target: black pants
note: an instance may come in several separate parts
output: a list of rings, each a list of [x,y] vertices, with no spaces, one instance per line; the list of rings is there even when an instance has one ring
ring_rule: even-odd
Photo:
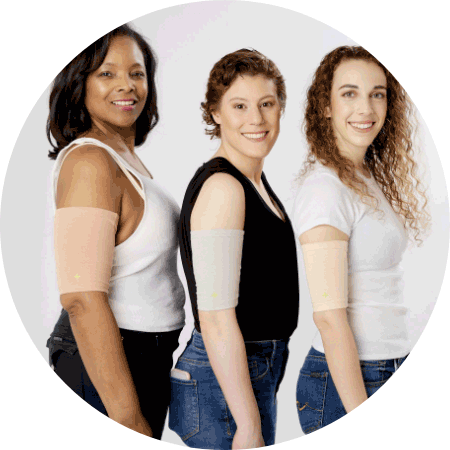
[[[134,331],[119,329],[123,339],[124,349],[139,399],[141,409],[151,428],[155,439],[161,439],[164,424],[170,399],[170,371],[173,365],[172,355],[179,345],[178,339],[182,329],[168,332],[154,333]],[[106,410],[98,394],[87,373],[80,356],[73,334],[67,332],[63,333],[59,332],[62,328],[57,326],[48,341],[50,363],[60,378],[76,393],[88,403],[103,414],[107,415]]]

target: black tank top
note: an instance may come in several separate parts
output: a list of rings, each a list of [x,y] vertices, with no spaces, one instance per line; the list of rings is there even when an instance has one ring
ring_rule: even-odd
[[[270,187],[263,172],[261,179],[269,195],[283,213],[285,221],[276,216],[260,195],[249,179],[245,176],[225,158],[219,157],[209,161],[199,168],[189,184],[182,204],[179,233],[181,257],[187,281],[197,331],[201,332],[197,306],[196,287],[192,263],[192,254],[190,238],[191,229],[190,222],[192,211],[204,182],[215,173],[227,173],[236,178],[242,185],[245,193],[245,214],[244,235],[238,303],[236,313],[238,323],[245,341],[277,340],[289,338],[297,326],[299,310],[299,293],[297,260],[295,238],[291,223],[282,205]]]

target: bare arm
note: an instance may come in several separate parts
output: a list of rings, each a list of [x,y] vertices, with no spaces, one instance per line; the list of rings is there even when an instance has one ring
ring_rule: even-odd
[[[146,420],[142,415],[137,395],[124,351],[118,326],[110,307],[107,294],[103,292],[91,291],[87,292],[68,293],[61,295],[61,304],[68,313],[74,336],[84,365],[105,407],[110,418],[132,429],[148,436],[152,436],[151,430]],[[103,209],[118,213],[120,202],[120,190],[115,183],[114,174],[114,167],[108,157],[101,151],[94,147],[88,148],[84,147],[72,151],[67,158],[61,170],[57,190],[57,208],[76,206],[85,206]]]
[[[354,337],[348,321],[346,308],[340,308],[313,313],[313,319],[321,335],[327,361],[333,380],[345,409],[349,412],[358,406],[368,398],[363,381],[357,349]],[[331,226],[323,225],[314,228],[300,235],[300,244],[305,244],[335,240],[343,240],[348,241],[348,235]]]
[[[241,331],[236,319],[235,308],[215,311],[199,311],[199,318],[201,326],[202,335],[210,362],[237,426],[232,448],[255,448],[264,446],[261,430],[261,421],[258,407],[251,384],[245,346]],[[228,174],[215,174],[205,182],[195,205],[191,218],[191,230],[226,229],[232,229],[243,230],[245,215],[245,200],[243,188],[238,181]]]

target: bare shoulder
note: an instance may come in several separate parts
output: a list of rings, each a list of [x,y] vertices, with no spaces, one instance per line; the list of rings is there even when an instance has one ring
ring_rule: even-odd
[[[117,212],[115,204],[118,196],[120,195],[120,190],[117,184],[118,172],[118,168],[117,164],[107,151],[95,145],[83,145],[72,150],[64,160],[60,172],[57,185],[57,207],[78,206],[89,206],[102,208]]]
[[[236,178],[229,174],[225,173],[216,173],[209,178],[203,185],[194,207],[191,219],[191,227],[193,230],[204,229],[215,229],[219,228],[230,229],[243,229],[245,216],[245,193],[241,184]]]

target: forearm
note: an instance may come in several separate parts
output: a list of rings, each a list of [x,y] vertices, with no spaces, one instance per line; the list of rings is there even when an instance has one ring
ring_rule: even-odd
[[[351,329],[347,322],[338,326],[325,327],[320,330],[326,357],[332,378],[346,411],[349,412],[361,404],[367,399],[367,395],[362,376],[357,349],[354,337]]]
[[[90,292],[81,294],[79,299],[71,303],[68,309],[70,321],[83,363],[108,413],[109,417],[118,422],[125,424],[140,414],[139,402],[124,351],[119,329],[113,314],[109,306],[107,295],[99,292]]]
[[[261,423],[258,406],[252,388],[248,367],[247,356],[244,341],[233,311],[234,317],[230,320],[205,321],[201,322],[202,334],[210,362],[234,419],[238,427],[245,427],[249,430],[261,431]]]

